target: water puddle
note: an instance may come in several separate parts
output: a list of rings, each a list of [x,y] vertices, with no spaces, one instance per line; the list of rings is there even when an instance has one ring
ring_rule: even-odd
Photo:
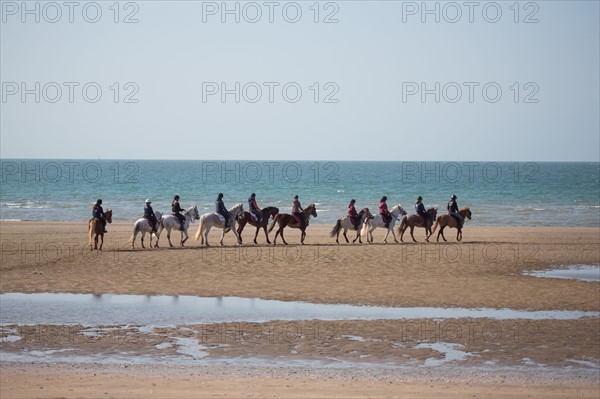
[[[572,265],[564,268],[525,272],[524,274],[531,276],[548,278],[569,279],[592,282],[600,282],[600,265]]]
[[[600,317],[600,312],[551,310],[537,311],[485,308],[388,307],[339,304],[317,304],[302,302],[289,302],[256,298],[223,297],[167,296],[71,294],[57,293],[37,293],[33,294],[13,293],[0,294],[0,323],[5,325],[14,324],[95,324],[100,325],[119,324],[133,324],[151,326],[171,326],[210,323],[235,322],[265,322],[277,320],[361,320],[429,318],[438,319],[470,318],[521,319],[539,320],[548,319],[568,320],[589,317]]]

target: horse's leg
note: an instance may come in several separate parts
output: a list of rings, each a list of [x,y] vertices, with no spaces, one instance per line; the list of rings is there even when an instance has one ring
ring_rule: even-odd
[[[181,245],[183,247],[185,242],[187,241],[189,237],[187,231],[187,229],[186,229],[182,232],[182,236]],[[185,239],[183,239],[183,235],[185,234]]]
[[[390,229],[388,228],[384,237],[384,243],[387,243],[387,239],[390,231]]]
[[[272,243],[270,242],[267,230],[267,225],[266,223],[263,227],[265,234],[267,243],[270,244]],[[256,237],[255,238],[256,240]]]
[[[306,235],[305,230],[301,230],[301,244],[304,245],[304,240]]]
[[[283,227],[280,227],[279,232],[280,230],[280,235],[285,245],[289,245],[288,244],[285,239],[284,237],[283,230],[285,226],[281,226]]]
[[[246,224],[245,218],[243,218],[239,220],[238,229],[237,228],[238,235],[242,241],[241,234]],[[255,245],[256,243],[256,237],[258,234],[258,227],[257,230],[254,241]]]
[[[457,236],[457,241],[461,241],[462,237],[462,230],[460,229],[458,229]]]
[[[344,228],[343,234],[345,239],[348,244],[349,242],[347,235],[347,228]],[[339,237],[339,232],[338,235]]]
[[[414,226],[410,226],[410,234],[413,240],[413,242],[417,242],[415,238],[414,237],[413,233],[414,229]]]
[[[442,237],[445,242],[447,241],[445,238],[444,233],[443,235],[443,230],[444,230],[446,226],[445,226],[441,228],[440,232]]]
[[[395,234],[394,229],[395,221],[392,225],[392,223],[390,223],[390,230],[392,233],[394,240],[395,243],[398,243],[398,241]]]
[[[102,234],[104,233],[100,234],[100,241],[99,248],[100,252],[102,250],[103,242],[103,238],[104,234]]]
[[[173,247],[172,243],[170,237],[171,239],[171,229],[168,227],[166,227],[167,232],[167,236],[168,242],[170,247]]]
[[[145,248],[144,242],[145,236],[145,231],[142,231],[141,234],[141,245],[144,250]]]
[[[222,246],[225,244],[223,244],[225,232],[226,232],[226,228],[224,227],[223,226],[222,234],[220,242],[220,245]]]

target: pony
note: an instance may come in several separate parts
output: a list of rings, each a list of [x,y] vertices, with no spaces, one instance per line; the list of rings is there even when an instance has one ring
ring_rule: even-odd
[[[157,242],[154,247],[158,248],[158,239],[159,237],[158,232],[155,233],[149,222],[146,218],[139,218],[134,224],[133,233],[130,240],[133,250],[135,247],[135,241],[137,234],[141,232],[141,245],[145,250],[144,242],[145,234],[148,233],[150,234],[150,248],[152,248],[152,236],[153,234],[157,236]],[[161,212],[156,211],[155,215],[158,221],[157,223],[159,226],[162,219]]]
[[[305,218],[306,222],[305,226],[301,228],[301,224],[297,221],[293,215],[282,213],[284,214],[279,214],[274,217],[272,222],[269,227],[268,232],[272,231],[276,223],[278,224],[278,229],[274,238],[273,244],[276,244],[276,240],[278,235],[280,235],[285,245],[289,245],[285,240],[283,233],[284,228],[288,226],[291,228],[296,228],[301,229],[301,243],[303,245],[306,234],[305,230],[308,225],[309,220],[310,216],[317,217],[316,206],[313,202],[305,208],[304,209],[303,214]]]
[[[374,216],[374,218],[367,221],[363,227],[362,234],[367,234],[367,242],[373,243],[373,236],[372,232],[379,227],[385,228],[385,224],[381,215],[379,214]],[[405,216],[408,213],[398,204],[392,208],[390,212],[392,216],[392,219],[389,224],[384,238],[384,243],[387,243],[387,239],[391,231],[395,242],[398,243],[396,236],[393,229],[399,215]]]
[[[353,241],[353,244],[358,239],[360,244],[362,244],[361,236],[360,232],[361,232],[362,227],[368,220],[374,218],[368,208],[364,208],[358,213],[359,221],[358,227],[356,227],[349,216],[342,217],[338,219],[336,224],[330,232],[329,234],[331,238],[336,237],[336,243],[340,244],[339,243],[339,235],[341,230],[343,229],[343,234],[345,239],[348,244],[349,242],[346,232],[350,229],[356,230],[356,236]]]
[[[225,218],[221,215],[217,213],[206,213],[200,216],[200,221],[198,229],[195,235],[195,239],[196,241],[202,238],[201,243],[203,245],[209,246],[208,239],[208,234],[212,226],[223,228],[220,243],[222,247],[225,233],[230,230],[233,230],[239,244],[243,244],[237,230],[235,228],[235,224],[236,220],[244,211],[242,203],[239,203],[228,210],[230,214],[229,223],[229,227],[225,228]]]
[[[90,250],[102,250],[104,233],[104,229],[102,223],[98,223],[98,220],[95,218],[91,218],[88,222],[88,226],[89,240]],[[104,219],[108,224],[112,223],[112,209],[108,209],[104,214]],[[98,248],[98,239],[100,236],[100,244]]]
[[[452,216],[448,214],[438,216],[432,231],[428,238],[435,232],[438,226],[440,226],[440,230],[437,236],[437,242],[439,242],[439,238],[441,234],[444,241],[447,241],[444,236],[443,231],[445,227],[453,228],[457,228],[457,241],[462,241],[462,229],[465,219],[467,218],[471,221],[472,214],[469,207],[460,209],[458,213],[463,217],[463,223],[459,227],[457,220]]]
[[[267,230],[268,222],[271,216],[274,217],[279,213],[279,208],[272,206],[262,209],[263,216],[260,224],[253,218],[253,214],[251,212],[245,211],[243,213],[238,219],[238,227],[237,231],[241,242],[242,240],[241,234],[246,224],[250,223],[249,224],[256,227],[256,231],[254,239],[254,244],[257,244],[257,237],[259,232],[261,228],[264,229],[265,234],[267,243],[269,244],[271,243],[268,236]]]
[[[194,205],[183,212],[185,219],[182,230],[181,224],[178,218],[172,214],[164,216],[161,218],[156,236],[157,236],[156,248],[158,246],[161,232],[165,229],[167,230],[167,237],[170,247],[173,247],[171,240],[170,241],[171,230],[181,231],[180,244],[183,248],[185,242],[188,240],[188,229],[191,223],[199,219],[199,213],[196,205]],[[185,239],[183,238],[185,234]]]
[[[428,238],[431,234],[431,227],[436,217],[437,213],[437,208],[430,208],[426,210],[428,216],[426,225],[423,223],[423,219],[421,216],[414,214],[408,215],[403,217],[399,229],[398,227],[398,232],[400,235],[400,239],[403,243],[403,235],[407,228],[410,227],[410,234],[414,242],[417,242],[413,234],[414,227],[424,227],[426,230],[426,234],[429,233],[426,237],[426,241],[429,242]]]

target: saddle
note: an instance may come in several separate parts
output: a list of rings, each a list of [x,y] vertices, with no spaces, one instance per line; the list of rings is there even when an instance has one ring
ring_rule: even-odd
[[[151,228],[154,228],[154,224],[151,219],[146,216],[142,217],[146,220]]]
[[[257,216],[254,213],[250,212],[251,220],[255,222],[259,221],[258,220]]]
[[[218,213],[215,213],[215,214],[219,219],[221,223],[225,223],[225,217],[222,215]]]
[[[301,223],[301,220],[297,215],[293,214],[291,215],[295,222],[299,224]]]

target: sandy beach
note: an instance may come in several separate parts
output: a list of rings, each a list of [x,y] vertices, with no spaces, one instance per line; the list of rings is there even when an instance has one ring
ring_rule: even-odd
[[[132,326],[122,328],[119,342],[107,334],[91,340],[54,340],[51,344],[30,339],[0,342],[3,353],[56,350],[67,347],[82,355],[102,354],[106,359],[119,358],[119,362],[90,362],[81,367],[57,357],[58,364],[49,367],[44,362],[2,361],[2,397],[67,397],[90,396],[117,397],[401,397],[599,397],[600,320],[595,317],[572,320],[503,320],[458,318],[451,322],[430,319],[318,321],[317,326],[325,335],[314,335],[316,321],[297,321],[293,327],[302,332],[293,341],[277,339],[278,321],[237,325],[224,337],[204,331],[205,325],[186,325],[147,332]],[[131,224],[109,224],[103,251],[89,251],[85,223],[0,222],[1,255],[0,292],[40,292],[110,294],[228,296],[322,303],[409,307],[477,308],[514,309],[536,311],[600,311],[600,283],[531,277],[523,273],[567,265],[600,263],[600,238],[597,228],[503,227],[465,227],[462,243],[455,242],[455,230],[446,231],[447,243],[424,243],[424,229],[415,230],[416,244],[405,234],[403,244],[395,244],[392,236],[383,245],[383,230],[375,230],[375,244],[337,244],[327,235],[332,226],[310,224],[305,245],[299,246],[299,230],[286,230],[287,245],[266,245],[263,232],[259,233],[257,246],[251,243],[255,229],[243,230],[244,246],[237,246],[232,233],[226,235],[224,248],[217,245],[221,234],[212,230],[208,249],[192,239],[197,225],[190,228],[190,239],[181,249],[177,233],[172,238],[175,248],[169,248],[165,233],[160,240],[160,248],[140,249],[139,238],[134,250],[129,243]],[[199,339],[214,365],[129,364],[121,362],[120,352],[134,357],[175,355],[177,347],[166,343],[191,337]],[[249,340],[249,331],[266,331],[269,338]],[[60,326],[38,326],[61,337]],[[463,357],[449,362],[457,347]],[[22,338],[32,332],[19,329]],[[492,325],[499,334],[484,330]],[[424,326],[425,333],[414,326]]]

